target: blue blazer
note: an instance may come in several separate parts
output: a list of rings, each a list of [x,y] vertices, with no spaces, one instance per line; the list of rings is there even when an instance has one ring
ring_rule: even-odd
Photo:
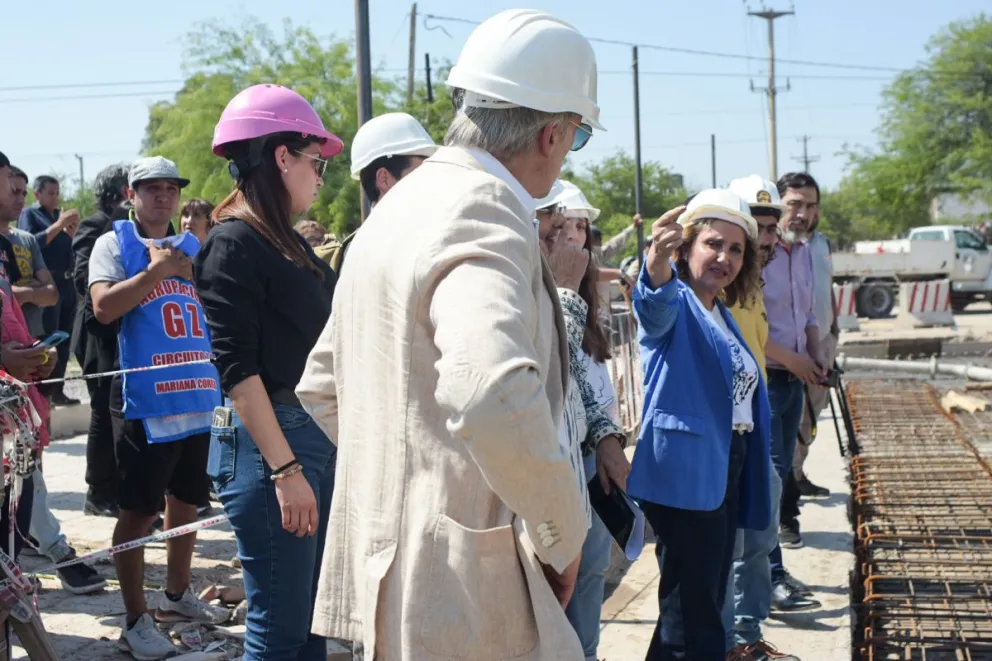
[[[729,341],[687,285],[677,279],[673,263],[673,279],[654,290],[644,267],[633,291],[633,305],[637,320],[645,387],[645,401],[640,434],[628,480],[628,493],[633,497],[660,505],[689,510],[712,511],[721,506],[726,493],[733,414],[732,366]],[[739,527],[764,531],[771,521],[770,482],[770,409],[766,384],[759,371],[759,383],[752,400],[754,428],[747,436],[746,456],[740,484],[740,506]],[[730,313],[721,302],[716,302],[724,319],[743,347],[751,353]]]

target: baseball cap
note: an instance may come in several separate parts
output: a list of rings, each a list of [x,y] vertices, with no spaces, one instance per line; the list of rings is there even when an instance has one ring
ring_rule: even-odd
[[[161,156],[153,156],[139,159],[132,164],[128,176],[128,186],[133,189],[137,182],[152,180],[171,180],[176,182],[180,188],[184,188],[189,184],[190,180],[180,177],[177,165],[172,161]]]

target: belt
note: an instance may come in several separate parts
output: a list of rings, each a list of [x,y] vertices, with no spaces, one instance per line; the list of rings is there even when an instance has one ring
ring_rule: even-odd
[[[293,391],[286,388],[283,388],[269,393],[270,400],[274,403],[298,407],[302,408],[302,404]]]
[[[786,369],[774,367],[769,367],[767,370],[770,380],[773,376],[779,378],[783,378],[790,382],[798,380],[798,377],[797,377]]]

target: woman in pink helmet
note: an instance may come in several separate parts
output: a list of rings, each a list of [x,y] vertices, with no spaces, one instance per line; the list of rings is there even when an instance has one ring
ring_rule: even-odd
[[[213,153],[227,158],[237,187],[212,213],[216,223],[195,262],[196,284],[206,314],[225,401],[215,412],[207,469],[237,537],[248,603],[244,661],[325,661],[326,640],[309,634],[317,575],[325,538],[334,478],[335,446],[304,411],[294,393],[309,353],[329,317],[335,277],[329,267],[315,256],[310,246],[293,229],[293,217],[307,211],[318,197],[327,158],[342,152],[342,141],[326,130],[312,106],[296,92],[277,85],[256,85],[241,92],[228,103],[214,131]]]

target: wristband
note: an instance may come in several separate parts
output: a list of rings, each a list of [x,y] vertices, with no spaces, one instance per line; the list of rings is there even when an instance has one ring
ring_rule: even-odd
[[[273,474],[278,474],[283,472],[290,468],[299,462],[294,458],[293,460],[282,466],[272,471]]]

